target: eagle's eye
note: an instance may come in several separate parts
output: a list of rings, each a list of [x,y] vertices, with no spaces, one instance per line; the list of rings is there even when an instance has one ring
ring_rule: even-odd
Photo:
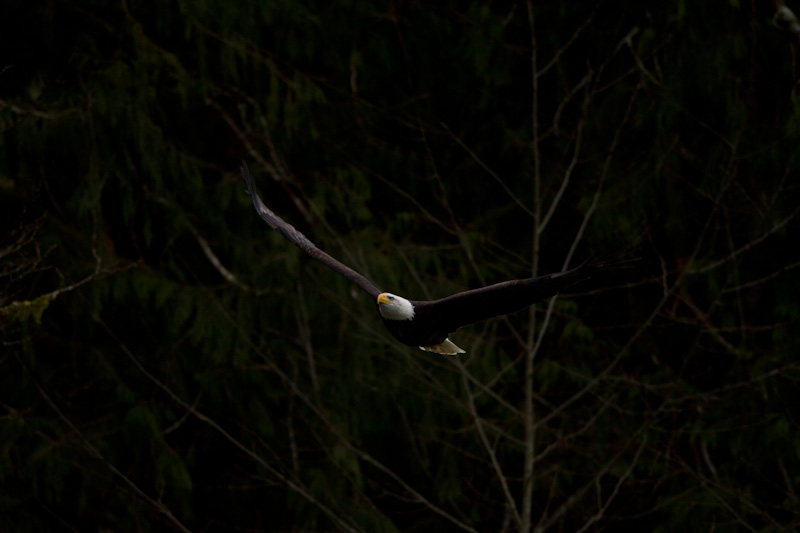
[[[388,296],[389,300],[393,300],[396,298],[393,296],[389,296],[389,298]]]

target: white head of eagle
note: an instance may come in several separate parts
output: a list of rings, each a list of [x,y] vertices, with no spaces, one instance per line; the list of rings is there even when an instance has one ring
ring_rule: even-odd
[[[406,299],[393,294],[384,292],[377,296],[377,300],[379,311],[382,317],[389,320],[410,320],[414,318],[415,313],[413,305]]]

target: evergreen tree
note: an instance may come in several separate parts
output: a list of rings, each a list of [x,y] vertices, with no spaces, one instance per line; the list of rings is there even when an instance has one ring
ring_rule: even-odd
[[[798,253],[800,146],[796,16],[784,2],[534,3],[166,2],[64,0],[4,5],[0,40],[0,239],[0,529],[12,531],[101,530],[427,531],[782,530],[800,526],[798,430]],[[636,269],[589,282],[534,308],[461,329],[453,338],[469,353],[450,359],[402,346],[385,331],[369,298],[266,227],[253,210],[237,170],[246,159],[267,205],[325,250],[392,292],[416,299],[435,298],[495,282],[562,270],[611,251],[639,245],[644,258]]]

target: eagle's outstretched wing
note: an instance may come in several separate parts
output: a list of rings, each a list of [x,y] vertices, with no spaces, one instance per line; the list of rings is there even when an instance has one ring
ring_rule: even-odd
[[[374,284],[365,277],[332,257],[320,249],[300,232],[291,225],[281,219],[266,206],[257,194],[253,177],[248,170],[247,165],[243,161],[241,169],[242,176],[246,183],[256,210],[263,220],[287,239],[296,245],[308,255],[326,265],[356,285],[376,299],[381,292]]]
[[[424,307],[423,313],[432,320],[438,321],[440,326],[448,332],[452,332],[463,326],[523,309],[553,296],[564,289],[591,277],[599,271],[624,267],[628,261],[615,260],[607,262],[591,262],[568,271],[539,277],[507,281],[484,287],[455,294],[438,300],[414,303],[419,307]]]

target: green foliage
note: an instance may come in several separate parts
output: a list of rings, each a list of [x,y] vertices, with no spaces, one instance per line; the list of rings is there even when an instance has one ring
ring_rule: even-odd
[[[159,530],[186,529],[310,531],[515,530],[530,503],[530,529],[786,530],[800,525],[798,415],[797,192],[799,119],[793,49],[769,20],[773,14],[736,1],[712,4],[681,1],[639,6],[611,2],[594,11],[578,3],[501,4],[484,2],[429,4],[199,1],[106,3],[70,0],[51,4],[17,3],[4,14],[7,61],[0,65],[0,235],[0,329],[0,524],[12,531],[76,529]],[[385,331],[367,296],[268,228],[254,212],[236,169],[246,159],[266,204],[329,253],[371,278],[382,288],[417,299],[437,298],[480,285],[561,270],[572,248],[571,264],[643,243],[645,260],[633,270],[604,273],[548,303],[456,331],[452,338],[470,353],[451,360],[400,345]],[[56,299],[46,295],[87,278]],[[535,31],[536,92],[530,17]],[[533,478],[523,478],[533,456]]]
[[[53,294],[47,294],[30,301],[14,301],[0,309],[0,316],[5,321],[13,321],[24,322],[32,318],[35,323],[40,324],[43,312],[49,307],[50,303],[55,297]]]

